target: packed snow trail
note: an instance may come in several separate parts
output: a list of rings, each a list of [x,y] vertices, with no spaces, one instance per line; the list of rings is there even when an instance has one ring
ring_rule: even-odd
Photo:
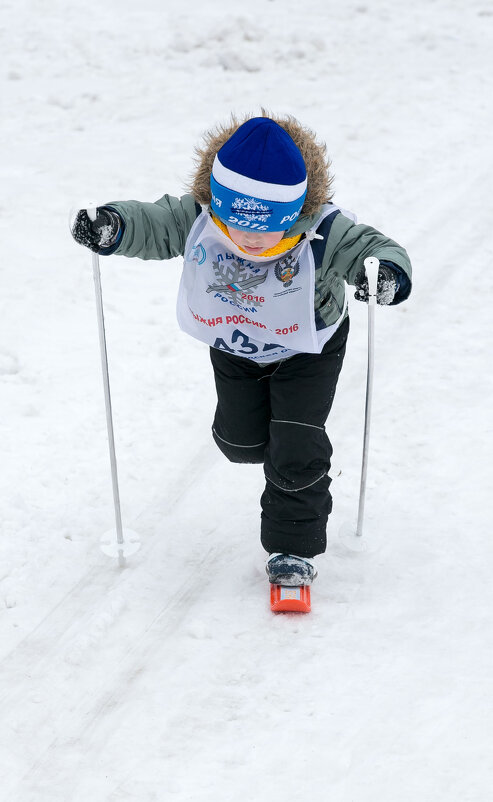
[[[290,776],[299,780],[306,771],[312,778],[312,791],[321,798],[328,783],[338,799],[366,793],[361,771],[372,769],[374,794],[394,788],[403,767],[410,779],[400,797],[411,801],[423,787],[423,775],[413,784],[412,778],[426,758],[430,791],[450,786],[457,795],[475,788],[465,768],[478,760],[478,744],[469,752],[466,743],[483,724],[485,683],[489,684],[482,634],[469,617],[469,610],[492,595],[485,557],[491,546],[478,525],[473,534],[448,527],[445,550],[441,525],[402,504],[403,497],[423,496],[422,478],[414,466],[393,465],[401,477],[399,497],[388,497],[389,466],[375,457],[367,538],[376,537],[380,547],[375,553],[350,554],[333,541],[320,573],[331,581],[316,581],[316,608],[310,620],[270,616],[265,599],[265,576],[253,567],[251,542],[244,529],[252,525],[252,515],[239,516],[233,533],[220,526],[206,537],[215,544],[200,560],[180,592],[180,573],[162,571],[173,555],[167,542],[154,540],[151,553],[122,590],[113,588],[112,614],[90,605],[90,585],[85,589],[90,613],[42,661],[27,702],[16,696],[11,712],[24,732],[23,744],[28,757],[21,781],[12,782],[12,797],[60,800],[150,798],[159,775],[162,797],[173,794],[186,799],[199,791],[201,799],[212,800],[220,787],[239,791],[247,782],[252,796],[273,794],[279,779],[268,770],[279,753],[290,755]],[[416,367],[416,382],[423,375],[410,344],[402,346],[399,361],[391,354],[400,323],[380,309],[379,365],[391,365],[396,373],[408,371],[407,355]],[[199,505],[227,470],[230,480],[241,469],[218,460],[195,484],[194,503]],[[416,412],[428,449],[439,449],[449,429],[440,427],[440,409],[422,425],[422,398],[417,397]],[[415,315],[413,310],[405,315],[412,318],[415,348],[428,342],[434,319]],[[384,410],[376,416],[373,438],[376,448],[400,423]],[[145,582],[146,616],[156,604],[153,617],[146,623],[132,613],[132,599]],[[460,709],[462,762],[453,773],[454,727]],[[335,753],[325,756],[322,772],[317,742],[320,733],[339,744]],[[462,278],[456,270],[443,290],[442,301],[447,308]],[[180,526],[188,494],[167,522],[171,531]],[[194,772],[189,773],[182,757],[192,747]],[[395,381],[379,390],[388,403],[394,397],[390,384],[405,385]],[[387,755],[380,774],[373,763],[374,753]],[[71,698],[82,682],[91,692]],[[58,692],[55,706],[49,687],[55,681]],[[408,409],[407,429],[412,436],[412,416]],[[299,753],[299,737],[308,745]],[[250,739],[239,737],[247,726]],[[150,582],[149,561],[155,573]],[[203,536],[195,534],[196,548]]]

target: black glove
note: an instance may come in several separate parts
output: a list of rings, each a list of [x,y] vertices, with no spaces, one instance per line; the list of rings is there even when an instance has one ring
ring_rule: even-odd
[[[72,229],[72,235],[77,242],[97,253],[114,245],[117,240],[121,227],[121,218],[115,211],[98,207],[96,210],[96,217],[94,221],[90,219],[86,209],[79,210],[76,216]]]
[[[399,287],[399,281],[395,272],[389,267],[385,265],[380,265],[378,273],[377,288],[377,303],[380,305],[386,305],[391,304]],[[354,295],[355,299],[364,302],[369,302],[368,282],[365,270],[363,270],[356,275],[355,282],[356,291]]]

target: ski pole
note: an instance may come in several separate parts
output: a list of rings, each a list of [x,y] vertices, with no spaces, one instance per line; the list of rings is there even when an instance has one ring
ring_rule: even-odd
[[[369,257],[364,260],[364,265],[368,281],[368,354],[364,433],[359,503],[356,533],[358,537],[362,536],[365,502],[368,459],[373,382],[374,352],[374,322],[376,302],[379,261],[376,257]]]
[[[99,265],[99,254],[93,253],[92,258],[93,274],[95,289],[98,326],[106,413],[107,430],[110,459],[115,517],[116,531],[116,544],[114,540],[115,531],[111,531],[103,535],[101,545],[102,551],[110,556],[117,556],[119,564],[122,568],[125,564],[125,557],[136,552],[140,545],[136,534],[127,529],[129,542],[125,542],[122,523],[119,487],[111,399],[103,304],[100,266]],[[96,209],[87,209],[88,215],[93,220],[96,216]]]

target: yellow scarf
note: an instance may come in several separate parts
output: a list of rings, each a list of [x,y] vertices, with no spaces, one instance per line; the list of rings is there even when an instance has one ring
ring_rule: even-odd
[[[302,236],[301,234],[292,237],[284,238],[275,246],[266,250],[259,255],[263,257],[275,256],[288,250],[295,246]],[[214,215],[211,216],[214,222],[227,237],[232,241],[227,229],[227,226],[218,218]],[[248,253],[239,246],[235,244],[237,248],[244,253]]]

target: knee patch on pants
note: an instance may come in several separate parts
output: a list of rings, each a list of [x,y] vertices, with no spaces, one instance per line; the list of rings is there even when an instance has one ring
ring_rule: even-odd
[[[236,463],[264,463],[264,454],[267,443],[265,442],[249,445],[244,445],[230,442],[221,437],[214,426],[212,432],[214,440],[221,451],[225,455],[229,461]]]
[[[332,453],[332,448],[324,427],[297,421],[280,420],[272,419],[271,424],[271,433],[268,450],[266,454],[265,469],[266,478],[280,489],[286,492],[297,492],[310,487],[322,479],[327,473],[330,467],[330,460]]]

